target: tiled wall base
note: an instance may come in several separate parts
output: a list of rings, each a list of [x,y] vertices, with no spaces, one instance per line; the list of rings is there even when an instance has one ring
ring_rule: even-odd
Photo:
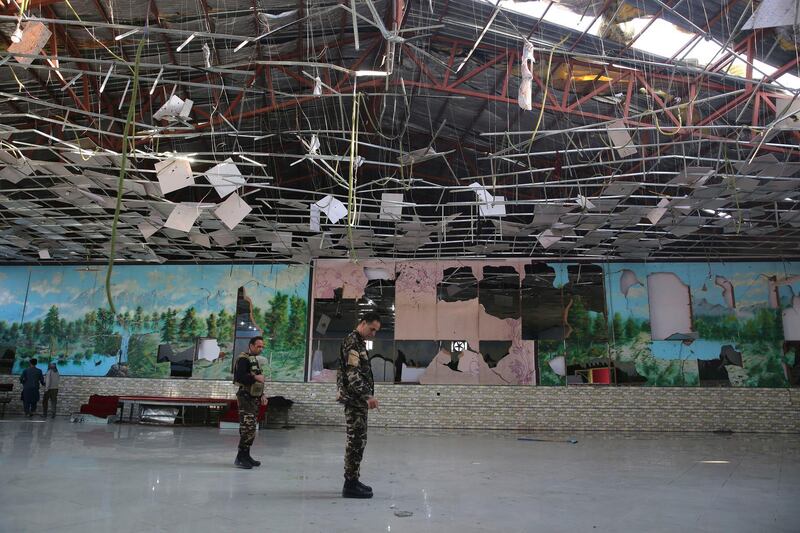
[[[381,403],[380,411],[370,413],[370,424],[374,426],[413,428],[442,428],[532,430],[694,431],[729,430],[739,432],[765,432],[800,433],[800,389],[676,388],[605,387],[592,386],[546,387],[377,385],[376,395]],[[233,398],[236,389],[230,382],[167,379],[88,378],[63,376],[61,380],[58,406],[60,414],[75,413],[91,394],[120,395],[183,396]],[[308,383],[270,383],[267,388],[268,395],[281,395],[296,401],[289,415],[289,423],[300,425],[343,425],[342,407],[334,401],[336,385]],[[0,383],[15,382],[7,415],[21,415],[20,386],[17,376],[0,376]]]

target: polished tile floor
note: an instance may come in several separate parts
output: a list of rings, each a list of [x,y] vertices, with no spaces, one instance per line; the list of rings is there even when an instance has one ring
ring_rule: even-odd
[[[538,434],[534,436],[561,442],[519,441],[520,434],[505,432],[447,432],[371,429],[361,479],[375,488],[375,498],[365,501],[340,499],[344,431],[336,428],[304,428],[260,431],[253,451],[264,463],[260,469],[245,471],[233,468],[237,433],[207,428],[152,427],[131,425],[83,426],[63,419],[53,420],[0,419],[0,532],[225,532],[229,531],[310,532],[597,532],[700,531],[737,532],[800,531],[800,437],[793,435],[631,434],[616,433]],[[577,445],[564,442],[569,436],[578,439]]]

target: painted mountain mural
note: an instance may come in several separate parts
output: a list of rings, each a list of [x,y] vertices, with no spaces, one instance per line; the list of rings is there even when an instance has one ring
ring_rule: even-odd
[[[233,354],[237,297],[240,287],[246,287],[261,322],[260,332],[266,336],[273,380],[302,381],[306,346],[305,327],[309,272],[307,267],[291,265],[145,265],[115,267],[111,290],[118,315],[112,315],[106,300],[103,269],[66,266],[42,267],[7,267],[0,270],[0,355],[14,351],[13,373],[19,373],[33,356],[44,369],[49,361],[57,362],[63,375],[139,377],[155,378],[180,375],[201,379],[230,379]],[[211,341],[216,351],[199,359],[198,345]]]

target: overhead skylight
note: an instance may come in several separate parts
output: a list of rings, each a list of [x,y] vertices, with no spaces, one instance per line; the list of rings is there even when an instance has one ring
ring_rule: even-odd
[[[670,58],[680,51],[676,59],[690,63],[695,63],[702,69],[724,57],[721,43],[715,40],[700,39],[682,51],[680,50],[698,34],[683,29],[662,19],[656,20],[645,30],[651,18],[636,18],[621,25],[623,30],[634,36],[639,35],[630,48],[666,58]],[[560,5],[546,1],[520,2],[506,0],[501,3],[502,8],[539,18],[543,16],[546,21],[583,32],[589,28],[587,33],[597,36],[602,28],[600,19],[591,24],[596,18],[588,14],[584,16]],[[778,68],[755,60],[751,78],[760,80],[763,76],[772,74]],[[746,67],[745,56],[739,55],[739,59],[734,61],[726,70],[728,74],[741,77],[746,77]],[[776,81],[788,89],[800,89],[800,78],[791,74],[784,74]]]

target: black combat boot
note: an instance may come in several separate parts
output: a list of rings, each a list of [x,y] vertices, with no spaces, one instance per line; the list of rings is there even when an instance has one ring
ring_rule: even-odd
[[[239,450],[234,463],[236,467],[244,469],[251,469],[254,467],[247,458],[247,452]]]
[[[364,484],[358,480],[356,480],[356,484],[364,490],[371,493],[373,491],[372,487],[369,486]]]
[[[373,492],[366,490],[359,484],[357,480],[345,480],[344,485],[342,491],[342,497],[346,498],[350,498],[367,499],[373,497]]]
[[[251,457],[249,449],[245,452],[245,458],[255,467],[259,467],[261,464],[261,462]]]

